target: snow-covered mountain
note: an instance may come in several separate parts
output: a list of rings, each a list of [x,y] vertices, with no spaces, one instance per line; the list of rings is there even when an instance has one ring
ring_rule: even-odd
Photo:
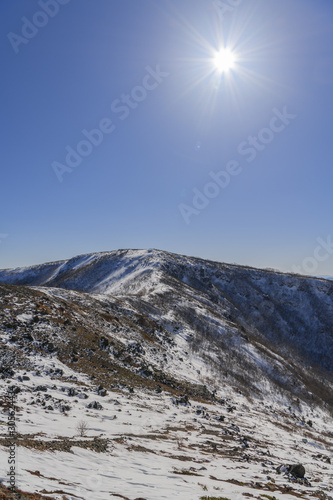
[[[208,335],[211,340],[222,341],[229,339],[238,348],[247,344],[248,338],[292,355],[297,359],[328,370],[333,371],[333,283],[324,279],[312,278],[202,260],[155,250],[120,250],[76,257],[70,260],[26,268],[0,271],[0,282],[19,285],[55,287],[115,297],[123,297],[134,306],[155,320],[161,320],[164,326],[181,330],[184,338],[192,335],[194,345],[201,342],[199,335]]]
[[[0,271],[1,386],[17,390],[19,418],[19,451],[25,465],[21,470],[21,489],[63,499],[143,498],[148,500],[177,498],[189,500],[220,498],[233,500],[251,496],[255,498],[310,498],[329,499],[333,485],[328,458],[332,450],[331,419],[333,404],[333,281],[220,263],[153,250],[120,250],[76,257],[70,260],[23,268]],[[277,475],[276,466],[289,460],[305,463],[316,484],[315,489],[300,477]],[[6,434],[0,435],[0,462],[5,468]],[[88,425],[88,437],[78,437],[76,427],[81,419]],[[65,470],[57,463],[65,460]],[[75,455],[76,465],[71,460],[71,452]],[[91,461],[96,464],[91,475]],[[3,413],[8,408],[2,401]]]

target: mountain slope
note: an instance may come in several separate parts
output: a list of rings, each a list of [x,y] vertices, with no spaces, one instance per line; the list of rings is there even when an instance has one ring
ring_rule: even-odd
[[[196,500],[216,497],[230,500],[274,498],[281,500],[307,499],[332,500],[333,478],[329,457],[333,450],[331,429],[333,404],[332,349],[332,282],[213,262],[158,251],[123,250],[77,257],[66,261],[0,272],[0,384],[2,388],[0,430],[0,471],[6,471],[9,444],[6,429],[8,406],[4,397],[5,391],[15,391],[18,428],[17,442],[20,471],[20,489],[60,500],[117,498],[154,500],[175,498]],[[306,470],[306,479],[291,476],[286,465],[281,474],[278,465],[301,462]],[[79,422],[86,424],[86,433],[80,437]]]
[[[192,258],[155,250],[121,250],[81,256],[66,261],[19,269],[0,271],[0,282],[47,287],[51,291],[55,287],[86,292],[103,298],[104,303],[114,297],[154,322],[157,328],[171,333],[179,351],[191,351],[220,378],[251,392],[266,393],[272,390],[285,390],[308,400],[322,400],[328,404],[332,404],[333,336],[333,283],[323,279],[309,278]],[[186,377],[192,370],[187,365],[178,371]]]

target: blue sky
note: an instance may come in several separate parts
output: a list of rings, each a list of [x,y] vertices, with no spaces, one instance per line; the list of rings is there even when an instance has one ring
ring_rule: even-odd
[[[122,248],[158,248],[220,261],[289,270],[296,266],[301,273],[333,275],[332,181],[333,131],[332,95],[333,77],[333,4],[328,0],[228,0],[195,2],[190,0],[2,0],[0,9],[2,77],[1,82],[1,165],[0,268],[15,267],[68,258],[78,254]],[[223,47],[231,48],[236,59],[234,68],[221,75],[213,65],[214,54]],[[213,173],[226,181],[219,184],[212,177]]]

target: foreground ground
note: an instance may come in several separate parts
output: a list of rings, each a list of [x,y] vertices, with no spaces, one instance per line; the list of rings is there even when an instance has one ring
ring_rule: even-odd
[[[165,391],[139,393],[118,389],[106,392],[84,376],[80,376],[51,357],[36,359],[38,369],[27,372],[16,372],[14,386],[20,389],[16,397],[17,439],[17,486],[20,490],[58,499],[90,499],[103,500],[107,498],[141,499],[152,500],[224,498],[238,500],[247,498],[262,499],[329,499],[333,488],[332,468],[330,461],[332,450],[332,422],[328,415],[301,406],[293,408],[259,400],[250,401],[240,394],[217,394],[215,402],[210,403],[179,397]],[[2,399],[3,409],[1,424],[0,469],[6,472],[9,449],[5,401]],[[278,465],[303,463],[306,471],[305,479],[297,479],[277,471]],[[2,382],[2,391],[13,386],[13,378],[8,383]],[[1,478],[6,486],[4,473]]]

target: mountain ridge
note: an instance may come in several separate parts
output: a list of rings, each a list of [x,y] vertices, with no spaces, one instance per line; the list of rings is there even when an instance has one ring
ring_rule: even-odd
[[[237,268],[269,272],[280,275],[297,276],[310,279],[329,280],[333,280],[333,276],[323,275],[308,275],[298,274],[292,271],[283,271],[272,268],[263,268],[251,266],[252,265],[223,262],[191,255],[179,254],[173,252],[152,248],[147,249],[120,249],[107,251],[84,253],[70,258],[53,261],[48,261],[44,263],[35,264],[27,266],[22,266],[11,268],[6,268],[0,269],[0,276],[10,275],[19,273],[25,270],[30,270],[48,267],[61,266],[80,259],[89,258],[100,258],[106,256],[116,256],[121,253],[130,253],[139,252],[140,254],[149,256],[153,254],[163,256],[179,257],[185,259],[194,260],[199,262],[223,265],[232,268]]]

